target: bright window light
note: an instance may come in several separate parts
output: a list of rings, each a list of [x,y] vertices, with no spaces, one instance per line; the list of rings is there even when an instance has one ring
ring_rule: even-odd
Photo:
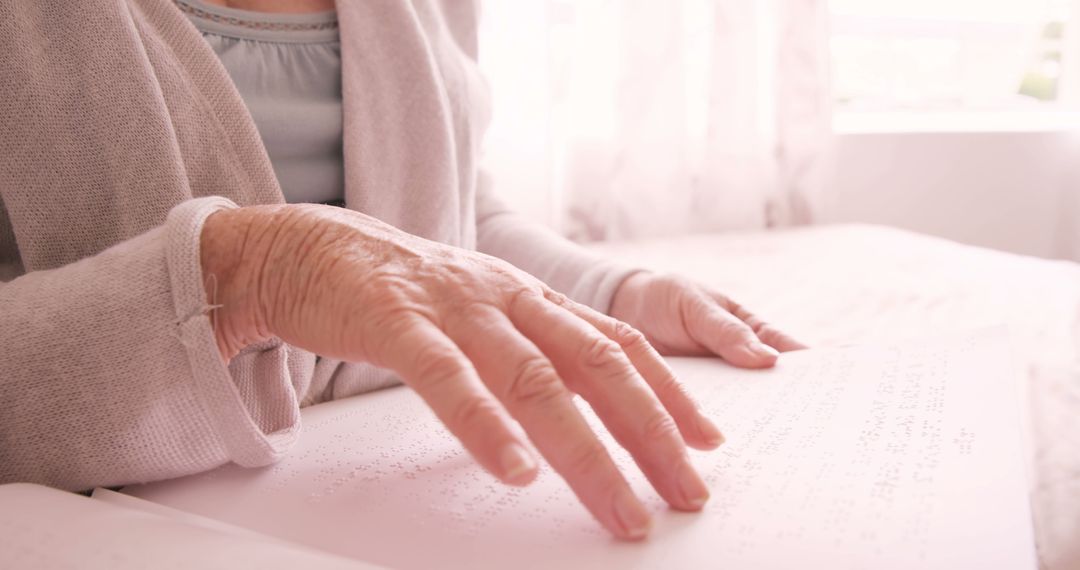
[[[1077,92],[1072,83],[1080,85],[1078,53],[1073,23],[1080,7],[1080,0],[831,0],[834,89],[838,111],[909,111],[1008,110],[1076,107]]]

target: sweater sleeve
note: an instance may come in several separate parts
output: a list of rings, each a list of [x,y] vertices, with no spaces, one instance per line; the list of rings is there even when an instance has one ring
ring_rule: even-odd
[[[639,270],[600,257],[559,235],[547,227],[529,220],[513,211],[494,195],[489,176],[481,170],[477,186],[477,247],[479,251],[505,260],[540,279],[556,290],[576,301],[587,305],[600,312],[607,313],[617,288],[628,277]]]
[[[300,426],[296,383],[304,382],[304,367],[289,361],[289,347],[277,340],[248,348],[226,366],[218,352],[208,314],[199,257],[199,238],[204,220],[215,211],[236,206],[222,198],[204,198],[185,201],[171,211],[165,224],[86,259],[55,269],[31,272],[0,285],[0,456],[0,482],[29,481],[72,490],[163,479],[202,471],[230,461],[253,466],[273,462],[291,445]]]
[[[530,221],[506,206],[494,193],[489,175],[481,169],[476,183],[476,210],[477,250],[505,260],[540,279],[556,290],[579,302],[605,313],[609,311],[612,299],[619,285],[636,270],[599,257],[564,238],[545,226]],[[440,5],[448,28],[463,54],[475,64],[478,51],[478,27],[480,4],[476,1],[441,0]],[[477,114],[487,115],[485,110]]]

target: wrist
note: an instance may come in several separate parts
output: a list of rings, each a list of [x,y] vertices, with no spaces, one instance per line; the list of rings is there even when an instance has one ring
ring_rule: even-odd
[[[210,315],[217,344],[223,359],[227,361],[248,345],[267,339],[272,336],[267,329],[258,296],[261,264],[256,261],[267,257],[257,251],[265,245],[258,235],[265,224],[262,219],[266,213],[260,208],[238,208],[218,211],[205,220],[200,239],[200,259],[204,286],[208,302],[214,308]]]
[[[644,297],[644,293],[654,275],[648,271],[637,271],[625,278],[616,289],[612,299],[609,315],[621,321],[634,325],[638,320],[638,316],[642,311],[641,301]]]

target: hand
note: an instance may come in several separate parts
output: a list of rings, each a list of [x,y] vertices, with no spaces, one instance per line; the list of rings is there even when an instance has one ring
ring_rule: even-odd
[[[582,396],[667,502],[680,510],[699,510],[708,498],[707,488],[687,458],[686,445],[708,450],[722,443],[722,435],[689,398],[660,357],[636,329],[570,301],[509,264],[487,256],[414,237],[362,214],[337,208],[307,205],[249,207],[218,212],[208,217],[202,233],[202,264],[212,302],[221,306],[213,315],[221,355],[228,359],[247,344],[276,336],[291,344],[325,356],[393,369],[418,393],[482,466],[506,483],[524,486],[536,476],[537,463],[514,422],[521,426],[538,451],[567,482],[589,511],[616,536],[632,540],[647,534],[651,518],[571,400],[573,392]]]
[[[779,352],[807,348],[782,332],[765,323],[725,296],[681,278],[643,272],[632,275],[622,283],[614,296],[610,312],[613,317],[629,324],[641,331],[661,354],[671,356],[698,356],[714,354],[736,366],[747,368],[762,368],[774,366]]]

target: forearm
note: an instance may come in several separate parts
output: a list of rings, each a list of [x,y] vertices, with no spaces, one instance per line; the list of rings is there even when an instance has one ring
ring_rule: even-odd
[[[639,270],[603,258],[564,238],[545,226],[530,221],[506,207],[492,193],[485,180],[478,189],[477,208],[477,247],[479,251],[503,259],[528,272],[573,299],[603,313],[609,313],[615,293],[624,280]]]
[[[168,223],[84,260],[52,270],[32,272],[0,286],[0,376],[5,396],[0,403],[0,481],[33,481],[70,489],[160,479],[204,470],[231,460],[248,464],[270,463],[285,449],[299,418],[293,382],[303,383],[287,371],[284,345],[262,347],[258,353],[243,354],[227,368],[216,349],[198,263],[198,236],[207,203],[178,206]],[[261,376],[259,392],[247,389]]]

